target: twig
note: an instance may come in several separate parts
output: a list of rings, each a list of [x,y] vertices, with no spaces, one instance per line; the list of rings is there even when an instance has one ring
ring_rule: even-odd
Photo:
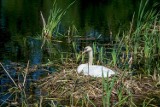
[[[11,99],[11,97],[14,93],[15,92],[12,93],[4,100],[1,99],[2,102],[0,106],[1,107],[8,102],[6,101],[9,100],[10,97]]]
[[[26,70],[25,75],[23,83],[23,87],[25,84],[27,75],[29,68],[29,62],[28,60],[27,67],[25,70],[25,72]]]
[[[44,97],[40,96],[40,103],[39,107],[42,107],[43,98]]]
[[[1,62],[0,64],[9,77],[17,88],[18,86],[11,76],[8,72],[4,67]]]

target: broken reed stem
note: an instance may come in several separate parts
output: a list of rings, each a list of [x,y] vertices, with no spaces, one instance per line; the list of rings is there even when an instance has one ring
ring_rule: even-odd
[[[46,29],[46,22],[43,15],[42,11],[40,11],[41,18],[43,23],[43,29]]]
[[[17,88],[18,86],[11,76],[8,72],[4,67],[1,62],[0,64],[9,77]]]
[[[44,97],[40,96],[40,100],[39,107],[42,107],[43,98]]]
[[[43,15],[42,11],[40,11],[41,18],[42,20],[44,33],[42,30],[42,37],[44,37],[41,47],[41,49],[42,49],[44,45],[46,40],[45,37],[46,36],[48,32],[46,30],[46,22]]]
[[[25,74],[23,83],[23,87],[25,85],[27,74],[29,70],[29,62],[28,60],[27,66],[25,70],[26,71]]]

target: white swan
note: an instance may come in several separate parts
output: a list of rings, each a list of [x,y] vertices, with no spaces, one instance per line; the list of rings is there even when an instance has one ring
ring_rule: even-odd
[[[96,65],[92,65],[93,61],[93,51],[91,47],[90,46],[86,46],[88,47],[85,47],[84,52],[81,54],[88,52],[89,56],[89,62],[88,63],[79,65],[77,69],[77,72],[80,73],[82,72],[84,75],[89,75],[95,77],[110,77],[110,76],[115,74],[115,72],[110,69],[103,66]]]

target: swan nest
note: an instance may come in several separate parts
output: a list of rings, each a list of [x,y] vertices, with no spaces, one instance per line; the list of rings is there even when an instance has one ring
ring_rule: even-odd
[[[62,70],[64,71],[54,73],[54,74],[40,80],[39,82],[39,86],[41,89],[42,94],[44,99],[48,100],[48,98],[66,105],[73,104],[74,106],[78,106],[78,104],[82,104],[82,102],[86,102],[88,101],[89,102],[84,104],[89,104],[91,107],[92,103],[89,101],[92,101],[95,105],[102,106],[103,97],[107,94],[103,89],[102,78],[96,78],[88,76],[84,76],[83,74],[79,74],[74,70],[70,69],[72,70]],[[145,81],[145,78],[141,78],[141,81],[138,80],[137,77],[135,79],[127,74],[125,76],[120,75],[116,75],[118,76],[114,82],[114,86],[111,92],[111,96],[110,100],[111,104],[114,104],[118,102],[118,90],[122,90],[122,96],[127,98],[126,103],[125,101],[124,105],[130,105],[129,102],[130,104],[131,95],[129,95],[129,91],[132,95],[137,103],[142,101],[143,102],[146,97],[150,93],[155,92],[155,88],[156,87],[151,84],[154,83],[152,78],[146,79]],[[110,78],[104,81],[109,83],[112,81],[113,76]],[[151,81],[153,82],[148,82]]]

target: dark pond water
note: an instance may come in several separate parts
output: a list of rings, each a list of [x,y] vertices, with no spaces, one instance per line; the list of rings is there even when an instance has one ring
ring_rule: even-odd
[[[133,12],[137,12],[140,0],[83,0],[76,0],[75,2],[67,11],[61,22],[61,33],[65,33],[69,27],[70,26],[75,25],[81,35],[84,36],[91,34],[91,36],[102,34],[106,36],[109,34],[109,31],[112,31],[114,35],[120,29],[124,30],[128,28],[129,22],[131,21],[133,14]],[[19,60],[24,58],[22,55],[23,51],[21,46],[23,46],[24,41],[25,37],[30,36],[34,36],[38,34],[41,34],[42,27],[42,23],[40,15],[40,11],[42,11],[44,15],[44,16],[47,20],[49,13],[49,11],[52,7],[54,0],[0,0],[0,33],[1,37],[0,42],[0,59],[8,59],[8,55],[13,60]],[[57,0],[57,4],[59,8],[64,9],[71,3],[75,0]],[[158,0],[153,0],[149,2],[152,4],[157,1],[158,2],[160,1]]]

